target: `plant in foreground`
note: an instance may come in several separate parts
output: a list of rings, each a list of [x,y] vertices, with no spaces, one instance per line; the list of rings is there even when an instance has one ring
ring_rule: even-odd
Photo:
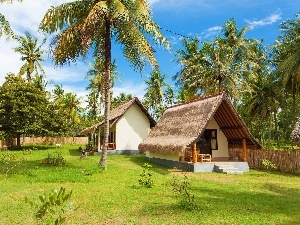
[[[153,186],[154,182],[152,178],[152,175],[150,171],[150,167],[151,169],[152,167],[150,164],[146,163],[144,163],[143,168],[144,168],[141,174],[140,175],[141,178],[138,180],[140,185],[145,187],[150,188]]]
[[[71,202],[67,201],[72,197],[72,190],[68,194],[62,186],[59,191],[55,189],[48,194],[46,193],[42,194],[39,198],[39,202],[29,200],[26,195],[24,201],[32,207],[34,211],[34,215],[38,222],[42,224],[53,224],[57,225],[62,224],[66,221],[67,218],[73,210],[73,206]],[[16,200],[21,200],[13,196],[11,196]]]
[[[179,200],[179,204],[182,209],[193,210],[199,209],[198,208],[198,207],[194,201],[195,197],[192,193],[191,195],[190,188],[191,184],[186,175],[184,175],[184,178],[179,178],[175,176],[173,176],[173,179],[171,184],[172,186],[172,190],[176,196]]]

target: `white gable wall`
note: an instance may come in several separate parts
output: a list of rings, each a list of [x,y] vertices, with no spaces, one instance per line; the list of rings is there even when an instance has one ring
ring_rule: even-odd
[[[150,124],[149,120],[137,104],[132,104],[122,117],[116,124],[116,149],[119,150],[138,150],[138,145],[148,136],[150,129]]]
[[[212,157],[229,157],[228,150],[228,142],[226,137],[222,131],[220,130],[219,126],[213,117],[206,128],[207,129],[217,129],[217,136],[218,146],[218,150],[212,150]]]

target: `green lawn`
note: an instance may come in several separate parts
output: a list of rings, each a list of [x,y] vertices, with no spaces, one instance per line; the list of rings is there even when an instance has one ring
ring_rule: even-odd
[[[205,224],[272,224],[283,225],[300,224],[300,177],[286,174],[272,173],[261,171],[252,171],[243,175],[230,175],[214,173],[186,173],[191,183],[190,192],[195,195],[195,202],[200,209],[194,210],[184,210],[179,207],[178,200],[172,190],[171,182],[174,175],[183,177],[183,172],[153,164],[152,170],[154,185],[151,189],[139,187],[138,180],[143,169],[142,165],[147,162],[145,156],[108,156],[108,171],[101,171],[97,166],[100,156],[89,156],[85,159],[80,159],[77,145],[59,147],[44,147],[31,152],[20,151],[11,153],[16,155],[16,160],[21,159],[25,161],[10,170],[6,177],[7,165],[1,162],[0,169],[0,185],[1,189],[0,200],[0,224],[35,224],[32,210],[29,205],[22,201],[16,201],[11,196],[34,199],[46,192],[63,187],[68,191],[73,190],[72,201],[74,207],[78,207],[67,220],[65,224]],[[55,167],[39,163],[49,154],[56,155],[59,151],[68,163],[64,166]],[[1,151],[0,156],[6,154],[8,152]],[[7,167],[15,165],[17,161]]]

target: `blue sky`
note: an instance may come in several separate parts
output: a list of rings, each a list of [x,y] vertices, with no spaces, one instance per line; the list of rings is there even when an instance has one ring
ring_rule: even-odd
[[[221,34],[221,28],[226,20],[234,18],[238,25],[239,29],[247,25],[252,28],[246,33],[246,37],[260,39],[264,39],[266,46],[274,43],[275,39],[281,32],[278,30],[279,24],[288,19],[294,19],[296,13],[300,12],[300,0],[221,0],[149,0],[153,15],[153,19],[162,27],[162,32],[170,42],[172,47],[169,51],[165,50],[155,45],[156,55],[162,73],[169,76],[168,82],[173,85],[172,76],[179,70],[179,66],[174,61],[175,58],[174,53],[181,48],[181,35],[188,37],[198,36],[201,41],[207,41]],[[16,34],[23,34],[27,31],[36,36],[42,41],[44,35],[38,32],[38,25],[48,8],[72,0],[24,0],[23,3],[5,4],[0,4],[0,12],[6,16]],[[84,78],[89,68],[89,63],[93,59],[88,59],[84,61],[79,61],[69,66],[55,68],[51,59],[47,52],[44,57],[46,62],[41,63],[46,71],[46,79],[51,82],[48,89],[52,88],[54,84],[62,85],[66,92],[74,92],[83,97],[87,94],[86,88],[88,81]],[[145,69],[142,74],[135,72],[131,66],[122,56],[121,47],[113,44],[112,55],[118,65],[117,70],[122,81],[117,81],[113,90],[115,95],[124,92],[135,96],[142,97],[146,87],[144,82],[151,70],[150,66]],[[20,60],[20,56],[11,49],[18,45],[13,41],[6,42],[5,38],[1,38],[0,43],[0,84],[4,81],[5,75],[9,72],[17,73],[22,64]],[[48,46],[45,46],[46,51]]]

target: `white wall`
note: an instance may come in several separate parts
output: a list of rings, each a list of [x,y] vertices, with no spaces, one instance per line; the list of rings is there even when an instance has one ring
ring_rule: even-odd
[[[217,129],[217,136],[218,146],[218,150],[212,150],[212,157],[229,157],[228,150],[228,142],[226,137],[224,134],[220,129],[218,124],[217,123],[214,118],[209,122],[209,123],[206,129]]]
[[[146,157],[151,158],[157,158],[169,160],[175,161],[179,161],[179,153],[168,153],[152,152],[146,151]]]
[[[149,120],[146,116],[141,110],[140,107],[135,104],[132,104],[123,116],[116,124],[116,149],[119,150],[138,150],[138,145],[148,136],[150,128],[150,124]]]

